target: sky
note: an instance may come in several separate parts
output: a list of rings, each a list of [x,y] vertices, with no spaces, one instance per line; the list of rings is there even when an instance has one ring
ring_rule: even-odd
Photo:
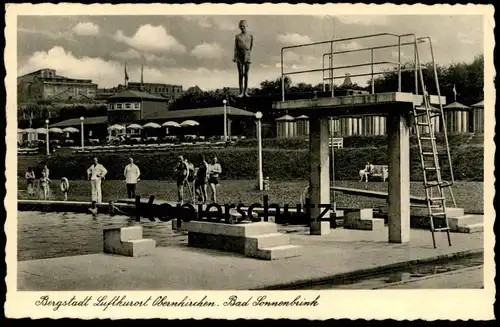
[[[248,31],[254,38],[251,67],[249,73],[249,87],[258,87],[263,80],[280,78],[281,70],[281,48],[286,46],[379,33],[416,33],[418,37],[431,36],[436,61],[440,66],[456,62],[471,62],[477,54],[483,54],[483,16],[389,15],[365,16],[356,15],[346,16],[246,15],[204,16],[197,15],[145,16],[115,15],[111,16],[19,16],[17,45],[18,57],[18,74],[22,75],[43,68],[55,68],[58,75],[74,78],[90,79],[100,87],[112,87],[124,83],[124,66],[126,61],[130,81],[140,81],[141,64],[144,64],[144,81],[183,85],[184,90],[196,85],[205,90],[238,86],[237,66],[232,61],[235,35],[239,33],[238,20],[245,19],[248,23]],[[329,44],[285,50],[283,69],[287,72],[323,68],[322,55],[329,51]],[[340,51],[380,45],[398,44],[397,38],[385,36],[374,38],[336,42],[333,51]],[[334,55],[334,67],[370,63],[370,51]],[[374,51],[374,62],[394,62],[398,60],[398,47]],[[322,72],[290,75],[293,83],[304,82],[314,84],[322,83]],[[342,78],[346,73],[355,74],[369,73],[371,67],[336,69],[334,75]],[[410,61],[413,57],[413,47],[401,46],[401,61]],[[421,62],[430,60],[429,44],[421,44],[419,48]],[[374,67],[376,72],[382,69],[393,68],[394,64],[379,64]],[[363,86],[366,82],[367,76],[352,79]],[[409,42],[411,38],[403,38],[402,42]],[[335,83],[341,84],[343,79],[336,79]]]

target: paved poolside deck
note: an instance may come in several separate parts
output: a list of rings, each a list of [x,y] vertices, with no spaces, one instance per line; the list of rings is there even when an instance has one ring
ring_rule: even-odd
[[[440,258],[466,255],[483,251],[483,233],[463,234],[451,233],[453,246],[448,246],[445,234],[436,234],[438,249],[433,249],[430,231],[411,229],[411,244],[388,244],[388,227],[380,231],[362,231],[339,228],[331,231],[330,235],[318,236],[308,235],[308,229],[301,227],[292,226],[281,229],[285,232],[290,229],[296,230],[290,236],[291,244],[303,246],[303,256],[275,261],[266,261],[248,258],[241,255],[187,247],[186,243],[164,247],[158,247],[152,256],[134,258],[104,254],[97,254],[18,262],[18,291],[145,290],[225,290],[276,289],[296,286],[348,276],[379,271],[392,267],[405,266],[416,260],[429,261]]]

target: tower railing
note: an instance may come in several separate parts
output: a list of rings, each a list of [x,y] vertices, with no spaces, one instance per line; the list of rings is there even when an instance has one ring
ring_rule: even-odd
[[[417,65],[417,60],[416,49],[417,43],[426,42],[416,38],[415,34],[405,34],[401,35],[390,33],[380,33],[376,34],[330,40],[296,45],[281,47],[281,79],[282,101],[285,101],[285,77],[292,75],[316,72],[323,72],[323,78],[322,82],[324,91],[326,91],[325,80],[330,81],[330,85],[331,97],[334,97],[334,93],[333,80],[343,78],[346,76],[334,76],[334,71],[347,68],[368,67],[372,67],[369,73],[350,74],[349,77],[354,77],[371,76],[372,92],[374,94],[374,76],[386,73],[385,71],[378,72],[374,71],[374,66],[383,65],[393,65],[397,66],[398,78],[398,91],[401,92],[401,72],[406,71],[410,71],[414,72],[415,82],[415,94],[418,94]],[[285,50],[323,45],[330,44],[330,51],[322,55],[322,68],[316,69],[303,70],[284,72],[284,54]],[[397,43],[379,46],[368,47],[364,48],[339,51],[334,51],[334,44],[342,42],[379,37],[385,37],[392,37],[396,39]],[[334,55],[364,51],[370,51],[371,55],[371,61],[365,63],[350,65],[338,66],[334,67]],[[398,47],[398,61],[374,61],[374,51],[384,49],[393,48]],[[403,69],[401,61],[401,46],[414,46],[414,67],[409,69]],[[402,43],[401,39],[405,37],[412,37],[414,42],[408,42]],[[328,67],[325,67],[325,57],[329,58],[329,62]],[[324,77],[327,71],[329,72],[329,77]]]

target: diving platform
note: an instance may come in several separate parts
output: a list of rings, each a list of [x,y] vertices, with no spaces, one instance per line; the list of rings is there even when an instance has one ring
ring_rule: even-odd
[[[310,183],[310,202],[314,205],[330,203],[330,153],[329,144],[330,136],[329,123],[331,118],[374,116],[387,116],[387,122],[389,171],[388,184],[388,192],[382,192],[358,190],[337,187],[333,190],[349,194],[387,199],[388,209],[389,243],[409,243],[410,231],[410,204],[424,204],[426,199],[410,195],[410,148],[409,141],[410,129],[413,124],[412,117],[414,107],[423,105],[425,100],[423,95],[398,91],[392,92],[365,94],[356,94],[344,96],[320,97],[311,99],[285,100],[273,103],[273,108],[278,111],[285,111],[290,115],[307,115],[309,119]],[[310,235],[324,235],[330,233],[330,225],[323,222],[316,222],[310,226]],[[427,95],[428,102],[432,105],[446,105],[446,98],[435,95]],[[318,206],[310,211],[312,216],[320,214]]]
[[[273,109],[278,110],[286,110],[288,114],[307,115],[334,117],[379,116],[394,113],[408,113],[412,110],[414,106],[421,106],[424,100],[422,95],[417,95],[412,93],[400,92],[388,92],[386,93],[362,94],[332,97],[292,100],[287,100],[273,103]],[[430,94],[429,99],[431,105],[439,105],[439,96]],[[446,104],[446,97],[442,96],[441,101],[442,106]]]

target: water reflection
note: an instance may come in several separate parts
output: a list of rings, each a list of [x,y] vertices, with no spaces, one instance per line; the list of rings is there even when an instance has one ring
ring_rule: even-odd
[[[99,215],[95,217],[89,214],[61,213],[47,213],[31,211],[18,212],[18,260],[28,260],[97,253],[102,253],[103,241],[102,229],[110,227],[124,227],[138,225],[143,226],[143,234],[145,238],[154,238],[159,246],[187,244],[187,235],[172,230],[170,222],[155,222],[145,221],[137,222],[132,218],[124,216],[115,216]]]
[[[413,279],[457,270],[465,268],[479,266],[484,264],[484,260],[483,255],[476,255],[474,256],[466,257],[448,261],[411,266],[400,270],[383,273],[374,276],[364,277],[353,279],[346,279],[329,283],[307,287],[307,289],[367,289],[381,286],[385,284],[406,281]]]

